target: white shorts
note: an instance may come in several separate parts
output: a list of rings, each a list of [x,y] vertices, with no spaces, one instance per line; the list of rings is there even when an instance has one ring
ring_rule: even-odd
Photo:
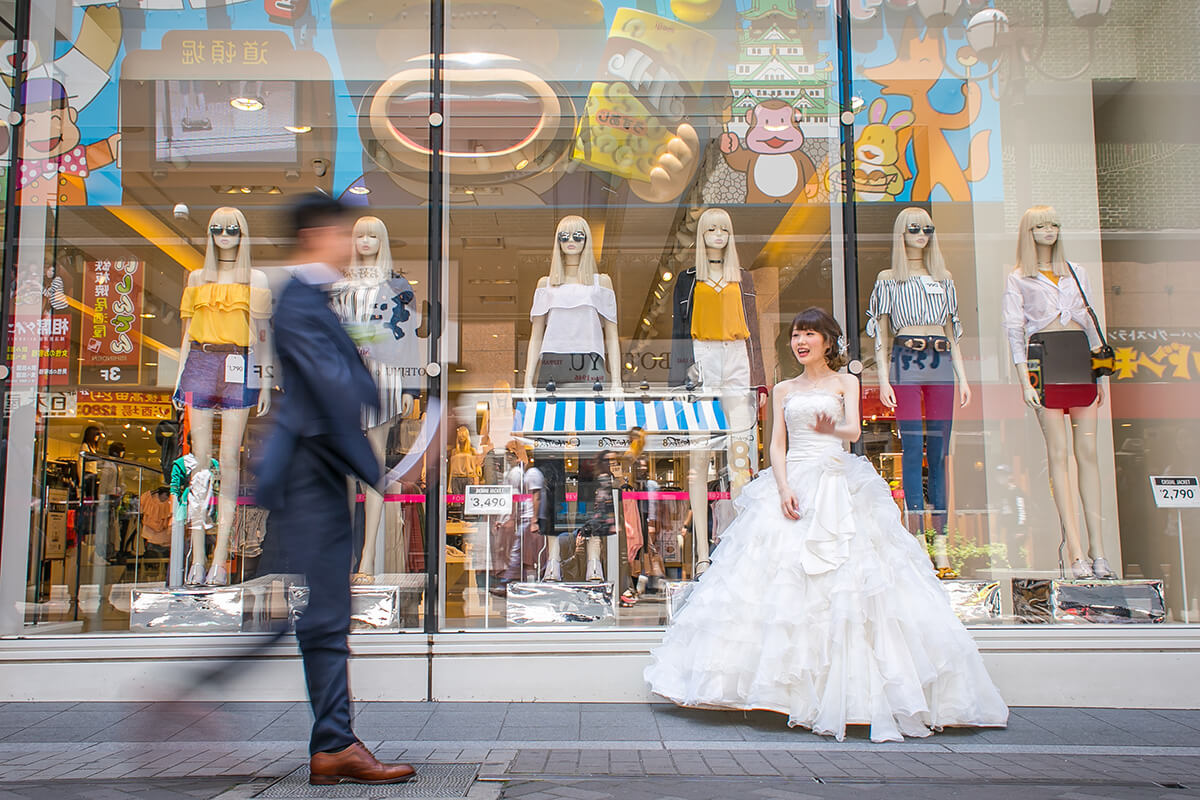
[[[756,388],[750,386],[750,371],[746,340],[722,341],[693,340],[694,358],[702,391],[716,393],[722,397],[722,403],[732,431],[743,431],[753,425]]]

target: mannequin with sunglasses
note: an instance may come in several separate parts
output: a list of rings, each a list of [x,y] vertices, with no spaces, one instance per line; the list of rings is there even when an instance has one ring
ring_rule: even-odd
[[[1013,360],[1020,376],[1024,402],[1035,410],[1046,444],[1052,493],[1071,562],[1071,576],[1076,579],[1117,577],[1104,555],[1102,531],[1102,495],[1096,443],[1099,407],[1104,401],[1104,378],[1097,382],[1090,377],[1090,351],[1101,344],[1100,336],[1086,309],[1091,292],[1087,272],[1069,263],[1064,256],[1058,213],[1050,206],[1035,206],[1026,211],[1020,223],[1015,267],[1008,276],[1003,299],[1003,318]],[[1083,368],[1084,374],[1077,383],[1056,383],[1050,366],[1064,361]],[[1029,357],[1039,349],[1043,380],[1040,392],[1031,379]],[[1082,550],[1075,497],[1082,503],[1090,551]],[[1070,424],[1078,483],[1073,479],[1067,443],[1067,424]]]
[[[261,416],[268,412],[271,402],[272,354],[270,340],[271,293],[265,273],[251,268],[251,248],[246,220],[240,210],[224,207],[214,211],[209,224],[204,267],[191,273],[180,304],[183,331],[179,368],[173,398],[176,408],[187,408],[190,419],[192,450],[198,464],[210,464],[215,416],[220,416],[218,522],[211,568],[205,573],[205,538],[203,529],[192,530],[190,563],[185,584],[226,585],[229,581],[227,561],[238,496],[242,442],[251,407]]]
[[[532,327],[526,362],[524,390],[527,399],[532,399],[536,388],[573,389],[590,391],[596,382],[606,383],[611,393],[619,393],[621,369],[617,321],[616,297],[610,276],[599,273],[594,254],[594,241],[587,221],[577,216],[566,216],[558,222],[549,275],[541,279],[535,292],[530,316]],[[540,530],[548,545],[544,579],[550,581],[561,580],[561,558],[559,541],[554,530]],[[589,537],[587,551],[589,580],[602,578],[599,539]]]
[[[751,275],[741,269],[729,214],[721,208],[708,208],[698,218],[694,267],[678,274],[673,293],[672,349],[670,379],[671,386],[686,386],[690,380],[704,393],[719,396],[730,428],[726,453],[731,493],[736,497],[750,476],[753,459],[753,429],[756,417],[755,403],[765,402],[766,382],[759,338],[755,291]],[[697,451],[693,456],[688,488],[691,508],[696,574],[703,574],[709,563],[708,519],[708,468],[713,452]]]
[[[335,285],[332,305],[339,318],[359,340],[364,360],[378,388],[380,403],[379,409],[364,409],[362,426],[382,468],[389,433],[396,419],[411,413],[414,397],[419,395],[419,384],[412,376],[421,359],[416,334],[421,318],[415,306],[413,287],[404,277],[394,274],[387,229],[382,220],[371,215],[356,220],[352,235],[353,252],[345,280]],[[380,570],[376,568],[377,535],[383,515],[384,497],[373,487],[364,487],[364,541],[354,582],[369,583]],[[351,488],[352,507],[357,493],[353,484]]]
[[[955,400],[963,407],[972,399],[958,342],[961,332],[955,286],[943,260],[932,219],[924,209],[913,207],[902,210],[894,222],[891,268],[879,273],[869,301],[867,334],[873,337],[881,403],[894,411],[902,445],[902,470],[907,528],[916,536],[923,538],[925,501],[924,464],[928,469],[928,494],[934,532],[934,558],[939,578],[955,578],[946,554],[947,528],[946,460],[948,456]]]

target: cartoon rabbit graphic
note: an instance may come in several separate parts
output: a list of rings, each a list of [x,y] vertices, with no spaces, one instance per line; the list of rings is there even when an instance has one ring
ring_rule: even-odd
[[[869,124],[863,128],[854,146],[854,179],[855,201],[892,201],[904,190],[905,174],[898,165],[901,155],[899,133],[914,122],[915,116],[910,110],[899,111],[885,122],[887,114],[887,101],[880,97],[869,105],[868,114]],[[826,172],[825,185],[829,192],[843,198],[842,173],[844,161]]]

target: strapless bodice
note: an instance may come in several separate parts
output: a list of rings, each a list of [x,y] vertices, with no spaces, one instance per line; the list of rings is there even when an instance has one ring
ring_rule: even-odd
[[[844,451],[844,445],[841,439],[835,436],[817,433],[811,429],[818,414],[826,414],[839,423],[844,420],[844,402],[841,395],[820,389],[793,392],[784,399],[784,417],[787,430],[788,449],[787,456],[788,461],[803,460],[828,453],[832,450]]]

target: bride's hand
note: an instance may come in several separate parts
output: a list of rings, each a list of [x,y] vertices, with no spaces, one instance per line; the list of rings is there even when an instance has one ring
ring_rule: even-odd
[[[836,432],[836,422],[830,415],[823,413],[818,413],[811,428],[816,433],[827,435],[834,435]]]
[[[785,517],[794,520],[800,519],[800,515],[798,499],[790,489],[780,491],[781,510]]]

